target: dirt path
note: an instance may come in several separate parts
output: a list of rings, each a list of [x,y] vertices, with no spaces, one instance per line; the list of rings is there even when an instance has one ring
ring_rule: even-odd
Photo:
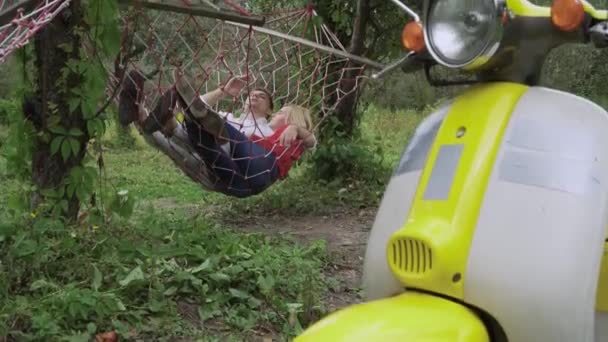
[[[359,209],[349,208],[347,209],[337,209],[326,215],[312,215],[298,216],[296,220],[289,218],[285,215],[276,214],[270,217],[266,216],[255,217],[251,216],[236,218],[232,220],[224,218],[223,222],[246,230],[271,234],[282,234],[293,237],[298,241],[307,242],[321,239],[326,241],[331,263],[326,273],[338,280],[339,285],[330,292],[326,300],[327,308],[332,311],[360,301],[359,291],[364,251],[369,231],[373,223],[376,208]]]

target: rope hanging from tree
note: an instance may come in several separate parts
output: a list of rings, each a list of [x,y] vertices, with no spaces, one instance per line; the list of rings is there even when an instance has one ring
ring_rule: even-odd
[[[13,0],[0,0],[0,64],[4,62],[9,55],[15,50],[25,46],[34,35],[54,18],[59,13],[69,5],[70,0],[27,0],[23,1]]]
[[[168,110],[177,115],[177,127],[172,127],[169,135],[166,130],[148,131],[137,126],[147,141],[170,157],[185,174],[208,190],[222,192],[231,196],[245,197],[261,192],[276,180],[286,177],[281,168],[285,158],[295,160],[303,151],[296,149],[280,149],[278,141],[254,144],[229,134],[224,136],[229,145],[224,144],[223,153],[219,142],[208,143],[209,121],[196,119],[192,114],[215,117],[217,110],[237,114],[256,89],[267,89],[277,109],[286,106],[301,106],[316,114],[314,126],[307,128],[313,133],[343,99],[357,91],[369,65],[377,67],[373,62],[348,54],[342,44],[317,15],[312,6],[265,14],[266,22],[264,28],[230,21],[197,17],[193,15],[147,9],[136,4],[123,18],[123,52],[116,61],[110,89],[123,82],[123,98],[130,87],[131,97],[149,113],[147,125],[156,120],[156,128],[162,128],[165,123],[159,121],[157,114]],[[240,75],[245,83],[244,90],[211,108],[198,100],[198,96],[223,87],[230,78]],[[250,150],[246,156],[234,152],[244,149]],[[239,6],[239,14],[251,15]],[[263,159],[267,167],[259,169]],[[230,7],[237,6],[228,1]],[[233,122],[237,131],[239,126]]]

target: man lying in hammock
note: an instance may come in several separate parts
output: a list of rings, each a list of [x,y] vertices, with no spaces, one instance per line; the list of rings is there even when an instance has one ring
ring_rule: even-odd
[[[228,95],[237,96],[245,83],[237,79],[232,79],[224,86],[199,97],[184,80],[177,81],[176,86],[163,93],[150,116],[142,105],[141,90],[144,85],[144,77],[138,71],[132,71],[127,78],[120,95],[119,106],[119,120],[124,126],[134,121],[147,134],[151,134],[159,130],[168,136],[178,133],[186,133],[191,146],[203,160],[217,181],[217,191],[236,197],[245,197],[260,193],[278,180],[287,177],[289,169],[307,148],[315,147],[316,139],[311,132],[312,124],[309,110],[300,106],[288,105],[272,115],[269,123],[266,118],[272,111],[272,96],[264,89],[253,90],[244,105],[243,114],[237,119],[230,113],[217,113],[210,108],[222,97]],[[183,127],[178,123],[175,116],[177,106],[181,107],[186,113]]]

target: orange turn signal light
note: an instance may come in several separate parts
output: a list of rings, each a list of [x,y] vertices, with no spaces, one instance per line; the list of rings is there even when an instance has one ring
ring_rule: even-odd
[[[585,11],[582,2],[579,0],[554,0],[551,9],[551,19],[554,26],[563,31],[570,32],[579,28],[583,23],[585,15]]]
[[[401,38],[402,44],[406,49],[419,53],[425,49],[425,45],[422,24],[419,22],[413,21],[406,24],[402,32]]]

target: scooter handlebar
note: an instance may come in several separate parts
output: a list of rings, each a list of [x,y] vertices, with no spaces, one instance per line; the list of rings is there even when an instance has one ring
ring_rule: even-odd
[[[585,12],[589,14],[590,16],[596,20],[608,20],[608,10],[599,10],[597,9],[587,1],[583,0],[580,2],[582,2]]]
[[[506,4],[510,11],[517,16],[526,17],[551,17],[551,7],[537,5],[527,0],[506,0]],[[584,11],[596,21],[608,20],[608,10],[600,10],[596,8],[586,0],[579,0],[583,7]]]

